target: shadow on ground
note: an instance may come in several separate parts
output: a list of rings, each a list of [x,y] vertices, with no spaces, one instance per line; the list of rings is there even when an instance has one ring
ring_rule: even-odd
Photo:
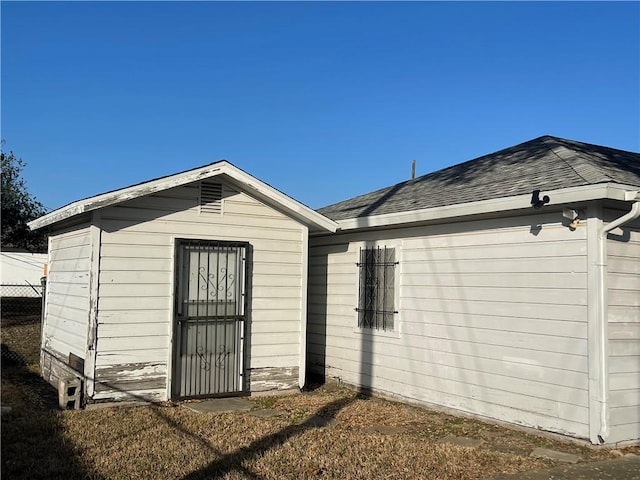
[[[328,404],[299,424],[293,424],[286,427],[273,434],[262,437],[245,447],[240,448],[213,461],[206,466],[183,477],[182,480],[189,480],[219,478],[231,472],[239,472],[251,479],[258,479],[263,478],[258,474],[242,466],[248,461],[255,459],[263,455],[270,450],[276,448],[296,436],[310,429],[326,426],[334,420],[337,413],[353,402],[355,398],[347,398],[338,399]]]
[[[11,407],[11,413],[2,413],[1,426],[1,452],[2,478],[13,479],[65,479],[82,478],[99,480],[102,478],[81,462],[71,442],[65,438],[61,414],[57,404],[57,391],[40,377],[37,365],[27,365],[20,354],[10,355],[9,347],[2,345],[1,379],[2,383],[2,407]]]

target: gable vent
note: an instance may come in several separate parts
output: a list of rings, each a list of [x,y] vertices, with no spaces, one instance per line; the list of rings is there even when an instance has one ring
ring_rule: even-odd
[[[219,183],[215,183],[201,182],[200,195],[200,213],[222,214],[222,185]]]

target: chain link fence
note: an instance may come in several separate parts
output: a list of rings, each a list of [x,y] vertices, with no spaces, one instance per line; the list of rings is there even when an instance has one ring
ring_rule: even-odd
[[[15,365],[29,365],[39,363],[43,296],[45,289],[45,282],[40,285],[0,285],[0,333],[2,366]]]

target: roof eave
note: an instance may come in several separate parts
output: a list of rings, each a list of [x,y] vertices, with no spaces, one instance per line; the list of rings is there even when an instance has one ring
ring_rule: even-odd
[[[372,228],[395,227],[410,224],[498,212],[531,209],[531,194],[527,194],[452,205],[372,216],[351,218],[337,221],[340,232]],[[542,192],[550,197],[551,201],[550,205],[559,205],[601,199],[608,199],[624,201],[631,201],[638,196],[639,187],[612,183],[602,183],[604,184],[590,185],[553,190]]]
[[[223,167],[229,162],[221,161],[201,168],[123,188],[73,202],[34,220],[27,224],[30,229],[34,230],[48,226],[78,215],[105,207],[114,205],[160,191],[179,186],[204,178],[210,177],[222,173]]]
[[[234,180],[244,190],[252,194],[256,197],[268,203],[275,203],[292,217],[305,224],[313,231],[322,231],[335,232],[338,228],[338,224],[334,221],[310,208],[267,184],[262,182],[235,166],[227,162],[225,174]]]
[[[27,224],[31,230],[36,230],[65,220],[72,217],[95,210],[158,192],[220,175],[225,175],[241,187],[267,203],[275,204],[298,221],[308,226],[312,232],[322,231],[335,232],[338,227],[337,223],[264,183],[223,159],[222,161],[199,168],[98,195],[71,203],[32,221]]]

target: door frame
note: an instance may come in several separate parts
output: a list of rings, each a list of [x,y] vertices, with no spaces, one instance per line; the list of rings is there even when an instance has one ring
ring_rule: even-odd
[[[171,287],[172,295],[172,303],[170,323],[171,327],[171,362],[168,374],[168,382],[169,398],[173,400],[180,400],[206,398],[250,396],[248,376],[249,348],[250,342],[248,337],[250,313],[249,307],[250,290],[252,283],[250,276],[252,271],[250,265],[252,258],[252,245],[246,241],[221,240],[208,238],[194,238],[178,237],[174,238],[172,265],[172,283]],[[240,382],[240,390],[234,392],[212,393],[200,395],[180,396],[177,380],[179,376],[176,370],[179,366],[180,343],[178,339],[179,324],[177,320],[177,302],[179,297],[178,290],[181,284],[179,278],[182,273],[179,267],[180,250],[185,242],[200,242],[214,244],[226,247],[244,248],[244,264],[242,269],[244,284],[242,294],[243,319],[239,342],[241,350],[239,360],[241,365],[239,370]]]

